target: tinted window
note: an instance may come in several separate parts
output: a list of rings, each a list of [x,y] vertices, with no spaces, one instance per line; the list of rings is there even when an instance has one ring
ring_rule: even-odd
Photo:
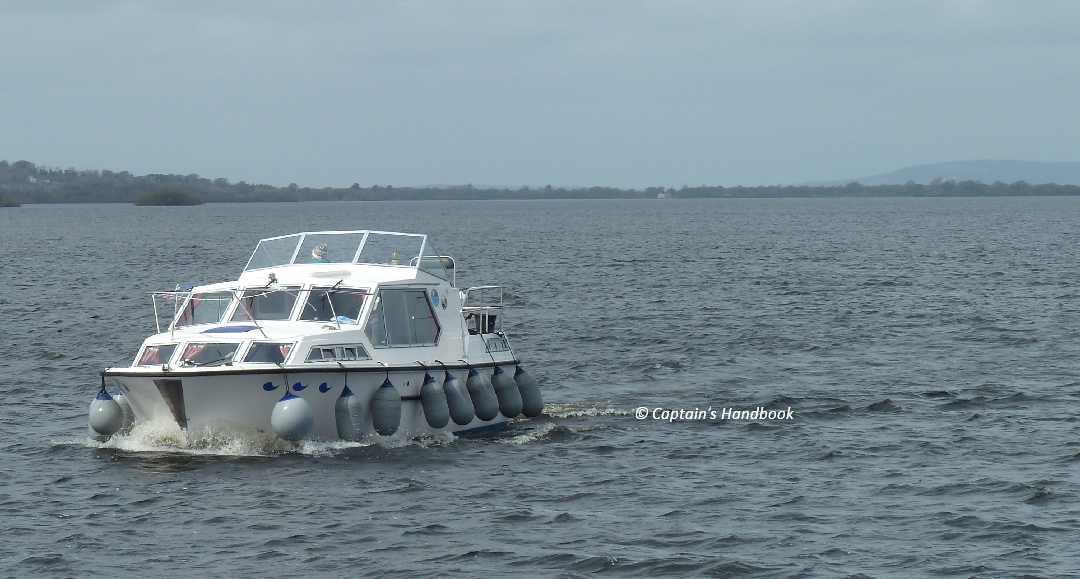
[[[298,295],[298,288],[287,288],[274,290],[266,289],[253,289],[245,290],[239,304],[232,317],[232,321],[249,321],[253,315],[255,320],[286,320],[290,318],[291,312]]]
[[[386,333],[389,345],[408,345],[412,343],[409,312],[407,308],[408,302],[406,291],[387,291],[382,293],[383,299],[383,307],[384,323],[386,327]]]
[[[436,342],[439,331],[439,327],[435,319],[426,290],[417,291],[401,292],[406,294],[408,314],[411,319],[412,335],[412,343],[421,344],[432,344]]]
[[[225,343],[221,344],[207,343],[190,343],[185,348],[181,357],[180,366],[219,366],[230,362],[238,347],[238,343]]]
[[[381,296],[376,299],[375,305],[369,317],[365,332],[375,347],[381,347],[389,345],[386,333],[383,312],[383,300]]]
[[[380,346],[401,346],[432,345],[436,343],[439,335],[439,328],[425,290],[382,290],[379,295],[379,300],[369,319],[366,331],[373,344]]]
[[[176,347],[175,343],[170,345],[152,346],[147,346],[144,350],[137,365],[141,366],[150,366],[167,364],[171,358]]]
[[[284,363],[292,347],[292,344],[272,343],[262,343],[256,342],[251,345],[244,359],[244,362],[255,363],[270,363],[279,364]]]

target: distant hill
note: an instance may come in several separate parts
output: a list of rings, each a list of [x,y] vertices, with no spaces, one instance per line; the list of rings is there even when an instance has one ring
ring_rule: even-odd
[[[907,167],[891,172],[855,179],[863,185],[901,185],[911,181],[922,184],[928,184],[937,179],[944,181],[977,181],[989,184],[997,181],[1008,183],[1023,181],[1032,184],[1054,183],[1069,185],[1080,185],[1080,162],[1043,162],[1008,160],[978,160],[974,161],[956,161],[918,165]]]

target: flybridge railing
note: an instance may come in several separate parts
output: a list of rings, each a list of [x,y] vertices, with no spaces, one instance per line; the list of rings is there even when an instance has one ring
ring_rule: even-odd
[[[503,286],[488,285],[470,287],[462,291],[463,299],[462,312],[466,321],[462,331],[472,335],[480,335],[486,345],[487,353],[510,350],[509,345],[501,331],[503,321],[501,311],[505,306]],[[464,351],[467,359],[469,341],[468,336],[463,335]],[[495,336],[484,339],[483,334],[500,334]]]
[[[463,311],[487,308],[500,308],[504,307],[504,290],[503,286],[486,285],[488,286],[476,286],[464,289]]]

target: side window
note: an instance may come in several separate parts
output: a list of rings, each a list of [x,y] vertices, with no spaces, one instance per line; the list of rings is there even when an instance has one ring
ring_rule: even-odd
[[[411,323],[408,308],[407,292],[398,290],[382,292],[383,299],[384,321],[389,345],[394,346],[410,345],[413,341],[411,335]]]
[[[288,343],[277,343],[255,342],[250,346],[244,359],[245,363],[267,363],[280,364],[284,362],[292,348],[292,344]]]
[[[366,333],[376,347],[395,347],[433,345],[437,343],[440,330],[425,289],[394,289],[380,291],[379,296],[368,322]]]
[[[185,347],[179,362],[181,367],[201,367],[229,365],[240,343],[189,343]]]
[[[376,298],[375,306],[372,309],[365,331],[366,334],[375,347],[384,347],[389,345],[387,337],[383,313],[383,301],[381,295]]]
[[[409,315],[411,319],[412,335],[412,344],[436,344],[439,332],[439,327],[425,290],[407,292],[407,306]]]
[[[166,364],[171,358],[176,348],[176,344],[168,344],[164,345],[147,346],[144,350],[137,364],[139,366],[150,366]]]
[[[346,345],[336,345],[314,346],[311,348],[306,359],[307,363],[318,362],[329,362],[342,361],[363,360],[370,359],[366,350],[361,344],[348,344]]]

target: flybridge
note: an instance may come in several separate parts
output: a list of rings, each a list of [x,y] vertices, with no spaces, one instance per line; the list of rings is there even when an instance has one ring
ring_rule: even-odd
[[[452,259],[435,255],[424,234],[366,230],[330,231],[306,232],[261,239],[245,267],[244,272],[300,264],[362,264],[419,269],[445,279],[451,278]]]

